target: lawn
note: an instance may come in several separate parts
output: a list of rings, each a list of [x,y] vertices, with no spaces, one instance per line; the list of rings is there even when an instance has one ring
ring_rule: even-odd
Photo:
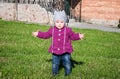
[[[46,31],[49,29],[49,26],[42,25],[36,24],[28,24],[21,22],[6,21],[0,20],[0,79],[120,79],[120,33],[111,32],[107,32],[96,30],[82,29],[74,28],[72,29],[76,32],[84,33],[86,37],[82,40],[77,41],[73,41],[73,45],[74,51],[72,55],[73,65],[72,74],[66,77],[64,77],[64,68],[61,68],[59,73],[56,77],[52,77],[51,74],[51,66],[52,66],[51,62],[51,58],[52,54],[48,53],[48,48],[50,44],[51,40],[51,39],[44,40],[42,39],[36,38],[32,36],[32,32],[37,30]]]

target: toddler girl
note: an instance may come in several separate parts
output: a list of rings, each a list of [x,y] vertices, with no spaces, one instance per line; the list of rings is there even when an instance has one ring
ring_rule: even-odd
[[[64,11],[64,10],[62,11],[55,11],[54,14],[54,20],[55,26],[50,28],[48,31],[45,32],[39,31],[31,33],[33,34],[33,36],[44,39],[48,39],[48,38],[52,37],[52,41],[51,46],[50,46],[48,51],[51,53],[52,53],[52,73],[53,75],[57,75],[59,70],[60,61],[62,61],[62,65],[64,66],[65,72],[65,76],[69,75],[71,72],[71,62],[70,57],[71,59],[71,54],[73,51],[73,49],[71,43],[72,40],[76,40],[83,39],[84,37],[84,35],[79,33],[74,33],[71,28],[67,27],[66,26],[65,24],[67,20],[67,17]]]

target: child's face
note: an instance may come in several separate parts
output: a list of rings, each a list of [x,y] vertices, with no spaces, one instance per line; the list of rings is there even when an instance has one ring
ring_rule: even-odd
[[[65,21],[60,20],[56,20],[55,22],[55,26],[59,29],[63,28],[65,23],[63,22]]]

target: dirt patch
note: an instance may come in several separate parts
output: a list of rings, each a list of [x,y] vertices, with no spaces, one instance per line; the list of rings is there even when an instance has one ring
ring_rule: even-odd
[[[6,62],[8,59],[4,57],[0,57],[0,62]]]

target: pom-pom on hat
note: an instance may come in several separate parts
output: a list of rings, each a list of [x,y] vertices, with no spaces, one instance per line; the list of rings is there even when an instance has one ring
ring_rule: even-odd
[[[66,23],[67,22],[67,18],[66,14],[64,10],[60,11],[55,11],[54,14],[54,22],[57,20],[61,20],[65,22]]]

